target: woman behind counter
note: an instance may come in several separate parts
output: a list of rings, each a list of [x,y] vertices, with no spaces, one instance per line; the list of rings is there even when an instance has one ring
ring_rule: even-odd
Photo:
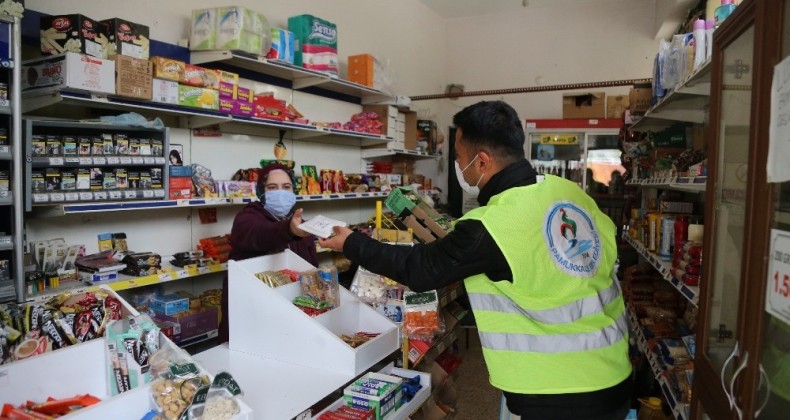
[[[302,209],[294,209],[296,198],[293,188],[294,184],[293,175],[290,169],[281,164],[270,164],[260,170],[256,190],[260,201],[247,204],[235,217],[231,233],[231,250],[229,258],[233,260],[240,260],[283,252],[285,249],[289,249],[314,266],[318,264],[314,237],[298,228],[302,221]],[[229,340],[228,308],[228,275],[223,281],[222,308],[222,317],[219,327],[218,337],[221,344]]]

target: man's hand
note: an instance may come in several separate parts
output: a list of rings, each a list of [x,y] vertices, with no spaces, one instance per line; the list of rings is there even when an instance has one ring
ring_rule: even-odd
[[[321,247],[331,249],[338,252],[342,252],[344,244],[349,235],[354,231],[346,227],[335,226],[334,228],[333,226],[334,236],[324,239],[319,238],[319,244]]]
[[[290,231],[293,236],[302,237],[306,237],[311,236],[311,234],[300,229],[298,226],[303,223],[302,215],[303,209],[300,208],[295,211],[290,221]]]

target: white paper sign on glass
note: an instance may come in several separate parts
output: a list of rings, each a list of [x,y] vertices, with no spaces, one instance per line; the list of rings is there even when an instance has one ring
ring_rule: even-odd
[[[302,230],[321,238],[327,238],[333,235],[333,226],[338,226],[343,227],[348,226],[346,222],[336,220],[319,215],[297,226]]]
[[[769,266],[766,291],[766,311],[778,319],[790,325],[790,232],[772,229],[771,238],[769,260]]]
[[[784,182],[790,180],[790,165],[786,165],[790,158],[790,55],[775,66],[774,74],[771,91],[771,105],[769,135],[769,150],[767,162],[767,182]]]

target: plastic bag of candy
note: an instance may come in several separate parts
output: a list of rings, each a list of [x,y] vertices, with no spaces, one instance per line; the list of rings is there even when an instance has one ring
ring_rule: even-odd
[[[403,333],[410,338],[429,341],[435,336],[444,332],[445,326],[439,310],[439,301],[437,293],[434,289],[433,291],[423,292],[418,293],[410,291],[404,292],[405,311],[403,323]]]

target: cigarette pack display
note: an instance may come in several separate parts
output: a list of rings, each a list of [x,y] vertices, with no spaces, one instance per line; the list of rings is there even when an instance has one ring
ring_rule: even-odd
[[[96,136],[91,138],[91,151],[92,155],[97,156],[104,156],[104,138],[101,136]]]
[[[78,168],[76,176],[76,189],[84,191],[90,190],[90,184],[91,174],[90,169],[86,168]]]
[[[86,56],[77,53],[69,52],[62,55],[40,58],[23,62],[22,67],[22,89],[27,90],[55,86],[85,90],[93,92],[115,94],[115,61]]]
[[[156,167],[152,167],[154,168],[150,168],[151,178],[151,188],[158,189],[164,188],[163,187],[162,183],[163,179],[163,172],[162,168]]]
[[[178,105],[178,99],[179,85],[177,81],[154,78],[152,82],[153,83],[152,92],[152,100],[155,102]]]
[[[10,191],[9,186],[10,177],[8,171],[0,171],[0,191]]]
[[[146,60],[149,58],[150,46],[149,27],[145,25],[135,23],[118,18],[102,20],[101,23],[106,25],[109,35],[108,56],[111,57],[117,54]]]
[[[54,135],[47,135],[46,138],[46,148],[47,152],[46,152],[48,156],[62,156],[62,140],[60,136]]]
[[[129,152],[128,154],[132,156],[139,156],[140,154],[140,139],[138,138],[130,138],[129,141]]]
[[[104,190],[112,190],[117,189],[117,183],[114,170],[105,170],[103,173],[103,180],[102,184]]]
[[[72,157],[77,156],[78,152],[77,151],[77,140],[75,136],[71,135],[63,136],[63,155],[67,157]]]
[[[90,189],[93,191],[101,191],[103,188],[103,181],[104,175],[101,168],[97,167],[93,167],[95,168],[90,168]]]
[[[160,157],[164,156],[164,152],[163,145],[164,145],[163,140],[159,139],[151,139],[151,155],[156,157]]]
[[[58,191],[60,188],[60,181],[61,177],[60,170],[56,168],[47,168],[45,172],[46,184],[46,191]]]
[[[152,186],[152,182],[151,173],[149,170],[145,170],[140,172],[140,181],[139,188],[144,189],[150,189]]]
[[[151,139],[149,138],[141,138],[139,139],[140,147],[140,153],[138,153],[142,156],[150,156],[152,155],[151,148]]]
[[[46,137],[42,135],[33,135],[32,139],[31,156],[37,157],[46,156],[47,152],[46,143]]]
[[[91,150],[92,141],[90,137],[84,136],[79,136],[77,142],[78,140],[78,156],[90,156],[92,149]]]
[[[129,140],[126,134],[116,133],[118,134],[114,134],[115,152],[116,155],[129,155]]]
[[[65,191],[71,191],[76,190],[76,176],[73,170],[62,170],[61,173],[61,183],[60,190]]]
[[[128,174],[126,168],[116,168],[115,171],[116,184],[118,189],[125,189],[129,188],[128,178]]]
[[[183,76],[186,64],[185,62],[165,57],[156,56],[149,59],[153,65],[153,77],[157,79],[179,82]]]
[[[42,54],[55,55],[67,52],[83,53],[98,58],[107,58],[109,40],[107,32],[107,28],[104,24],[80,14],[63,15],[41,16],[40,21],[40,45]]]
[[[103,140],[103,155],[115,155],[115,147],[113,139],[113,135],[109,133],[103,133],[101,136]]]
[[[31,173],[31,192],[46,192],[46,185],[44,172],[37,170],[33,170]]]
[[[128,184],[130,189],[139,189],[140,187],[140,172],[136,171],[129,171],[128,174]]]

